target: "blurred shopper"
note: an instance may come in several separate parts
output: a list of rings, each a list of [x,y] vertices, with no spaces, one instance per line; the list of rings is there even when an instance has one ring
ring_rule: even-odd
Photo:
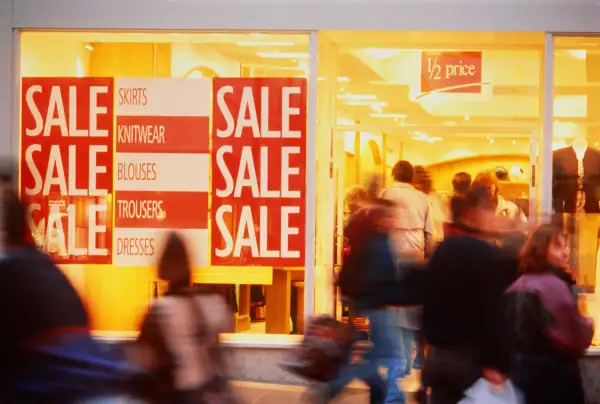
[[[132,355],[133,362],[154,374],[156,380],[148,388],[148,400],[153,403],[185,404],[192,403],[217,403],[229,404],[234,401],[227,380],[227,374],[222,350],[219,339],[219,333],[231,332],[233,319],[232,313],[221,295],[207,293],[191,286],[191,268],[185,242],[178,234],[172,233],[168,238],[158,265],[158,274],[161,279],[169,282],[168,291],[165,296],[154,302],[142,325],[141,332]]]
[[[398,161],[392,170],[394,183],[382,193],[383,198],[394,202],[396,207],[394,228],[392,232],[392,242],[396,255],[396,259],[400,269],[407,260],[423,260],[432,249],[434,243],[433,218],[430,200],[427,194],[418,190],[411,184],[415,182],[415,171],[409,161]],[[402,353],[399,359],[402,363],[403,370],[400,375],[402,378],[410,374],[414,366],[415,348],[417,357],[416,367],[420,367],[424,356],[423,347],[420,343],[421,310],[419,306],[396,308],[397,321],[402,341]],[[426,181],[422,176],[417,178],[425,191],[431,191],[430,181]]]
[[[508,371],[510,360],[510,352],[504,332],[504,318],[503,293],[516,277],[517,268],[508,268],[500,248],[489,240],[486,232],[481,230],[494,215],[494,203],[486,187],[473,186],[464,197],[462,211],[452,224],[452,230],[431,256],[423,309],[423,331],[430,347],[422,375],[422,382],[431,389],[431,404],[457,404],[463,397],[463,392],[483,375],[493,383],[502,383]]]
[[[443,241],[444,235],[444,225],[447,221],[449,216],[448,207],[434,190],[431,177],[423,166],[416,166],[414,183],[416,188],[427,196],[429,200],[432,222],[432,238],[433,242],[436,246]],[[415,336],[416,353],[413,365],[414,369],[421,369],[425,359],[424,339],[419,331]],[[411,371],[411,360],[407,361],[407,374]],[[459,184],[459,189],[463,190],[461,184]],[[469,187],[470,185],[470,177],[469,179]]]
[[[344,198],[345,206],[344,216],[346,223],[353,215],[361,210],[368,203],[369,199],[368,191],[363,187],[359,185],[355,185],[348,189]]]
[[[466,195],[466,194],[471,186],[472,178],[470,174],[465,172],[459,172],[454,175],[452,181],[452,185],[453,191],[450,195],[446,195],[442,199],[445,204],[450,208],[450,202],[452,197],[458,195]]]
[[[578,362],[590,345],[594,332],[592,320],[581,315],[578,310],[576,297],[572,292],[573,280],[566,270],[569,254],[566,238],[559,228],[551,225],[542,225],[532,234],[523,251],[520,268],[523,274],[508,290],[506,295],[509,323],[515,355],[513,374],[513,382],[524,391],[527,404],[581,404],[585,402],[581,376]]]
[[[88,314],[74,287],[60,269],[43,253],[27,241],[26,228],[27,207],[19,200],[14,184],[2,176],[2,215],[4,254],[0,263],[0,305],[3,309],[2,324],[0,331],[0,355],[1,389],[6,395],[2,403],[74,403],[93,399],[100,402],[115,400],[114,395],[122,393],[127,374],[133,374],[133,370],[119,357],[111,355],[91,337]]]
[[[493,201],[496,216],[507,218],[517,223],[519,222],[525,222],[527,219],[523,211],[514,203],[505,199],[499,192],[499,181],[494,172],[482,172],[477,175],[473,183],[473,186],[478,185],[488,187],[490,193]]]
[[[339,394],[346,385],[354,379],[361,379],[370,386],[370,404],[395,403],[405,404],[405,396],[399,389],[396,382],[397,378],[402,377],[404,366],[398,360],[401,355],[401,338],[395,325],[395,311],[392,306],[403,303],[400,290],[395,256],[390,246],[389,234],[394,225],[394,203],[384,200],[375,200],[365,209],[347,224],[347,234],[350,241],[348,253],[345,258],[338,282],[339,287],[352,306],[358,313],[367,317],[370,325],[372,346],[361,361],[344,369],[338,377],[325,385],[322,390],[315,392],[315,402],[326,402]],[[386,385],[379,372],[380,365],[388,369],[388,379]]]
[[[426,195],[416,189],[412,184],[415,177],[413,166],[407,161],[400,161],[393,167],[392,174],[394,183],[382,193],[382,197],[396,203],[396,220],[392,235],[394,247],[399,257],[421,259],[429,252],[433,242],[433,234],[430,204]]]
[[[433,183],[430,175],[423,166],[416,166],[414,169],[415,176],[414,181],[415,188],[426,195],[429,201],[432,225],[432,243],[436,245],[443,240],[443,228],[444,224],[448,219],[448,207],[444,203],[441,198],[433,188]]]

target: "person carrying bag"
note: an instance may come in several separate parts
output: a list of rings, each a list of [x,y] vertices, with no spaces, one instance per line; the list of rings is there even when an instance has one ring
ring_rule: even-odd
[[[219,340],[219,334],[231,330],[233,317],[225,301],[221,296],[204,292],[191,286],[191,273],[185,243],[177,234],[173,233],[169,237],[159,264],[159,277],[169,282],[169,289],[165,297],[158,299],[152,306],[143,323],[140,335],[132,353],[132,359],[136,365],[143,367],[152,373],[152,377],[145,386],[147,393],[145,398],[151,403],[196,404],[232,404],[236,401],[228,383],[227,368],[223,350]]]

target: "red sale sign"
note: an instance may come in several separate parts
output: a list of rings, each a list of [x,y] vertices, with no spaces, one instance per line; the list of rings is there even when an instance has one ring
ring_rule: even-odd
[[[211,264],[215,266],[226,265],[249,265],[287,267],[304,266],[304,245],[306,169],[306,80],[298,78],[275,79],[218,78],[213,81],[212,170],[212,191]]]
[[[36,243],[59,263],[84,263],[105,264],[111,263],[112,251],[113,138],[114,87],[112,78],[22,78],[21,154],[20,159],[20,193],[29,206],[29,228]]]
[[[421,93],[437,92],[452,93],[480,93],[482,82],[482,52],[438,52],[422,51],[421,74]]]

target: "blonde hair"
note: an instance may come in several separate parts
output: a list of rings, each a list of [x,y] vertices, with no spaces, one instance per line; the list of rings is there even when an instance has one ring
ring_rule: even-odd
[[[362,187],[357,185],[352,187],[347,190],[344,200],[345,204],[349,210],[353,211],[356,209],[369,202],[369,195],[366,189]]]

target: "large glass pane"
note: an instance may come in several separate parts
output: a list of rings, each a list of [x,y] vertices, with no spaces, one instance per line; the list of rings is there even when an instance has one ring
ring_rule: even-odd
[[[498,198],[497,214],[524,218],[530,215],[530,193],[534,192],[531,165],[535,163],[536,145],[531,143],[541,124],[540,87],[544,35],[540,33],[454,32],[371,32],[330,31],[323,33],[337,50],[332,54],[335,59],[335,99],[334,150],[337,214],[335,218],[338,225],[351,214],[352,204],[348,203],[357,186],[365,186],[374,175],[385,188],[392,184],[392,167],[400,160],[406,160],[425,173],[412,184],[427,194],[436,213],[434,219],[434,238],[443,239],[442,224],[449,219],[447,199],[454,191],[452,181],[456,173],[467,173],[474,180],[480,173],[492,173],[497,180]],[[367,325],[358,318],[357,325],[367,330]],[[342,309],[341,318],[349,313]]]
[[[600,263],[598,256],[600,244],[600,70],[600,37],[568,36],[570,37],[556,37],[554,59],[554,99],[552,204],[555,220],[569,232],[569,241],[571,252],[570,264],[579,283],[588,293],[581,296],[581,305],[597,322],[600,315],[600,299],[595,291]],[[598,342],[597,334],[594,341]]]
[[[300,34],[238,33],[102,33],[80,32],[26,32],[21,35],[20,70],[22,78],[75,78],[92,77],[121,79],[128,78],[170,78],[189,79],[188,86],[195,88],[195,78],[243,78],[266,79],[280,78],[292,81],[296,78],[306,78],[308,74],[308,35]],[[227,299],[234,309],[236,332],[246,334],[299,334],[303,332],[304,270],[301,266],[255,266],[249,260],[245,249],[241,256],[221,266],[210,266],[208,256],[200,257],[201,265],[194,265],[193,282],[208,285]],[[150,301],[164,290],[164,286],[156,282],[156,274],[153,265],[133,264],[125,265],[62,265],[64,270],[78,288],[91,312],[95,329],[104,332],[134,332]],[[202,200],[175,198],[176,203],[187,203],[190,211],[162,213],[163,220],[178,217],[183,226],[191,220],[196,209],[203,209],[205,220],[200,225],[204,232],[201,243],[191,247],[206,255],[211,229],[209,213],[219,206],[211,206],[212,195],[207,190]],[[160,249],[148,235],[144,242],[121,240],[114,244],[113,253],[117,255],[126,250],[151,254],[147,261],[154,263]],[[176,180],[184,189],[198,183],[197,175],[208,178],[209,172],[194,173],[192,168],[199,160],[168,163],[169,167],[191,164],[189,172],[184,173]],[[264,232],[269,241],[281,234],[272,224],[256,220],[255,233]],[[282,116],[282,108],[267,99],[263,105],[262,124],[272,116]],[[131,212],[129,204],[115,204],[114,218],[109,211],[102,220],[109,226],[112,220],[121,221],[120,215]],[[211,104],[210,95],[204,99],[182,99],[162,103],[159,108],[170,109],[169,102],[183,107],[194,102]],[[225,224],[232,234],[236,233],[242,212],[233,211]],[[305,99],[291,97],[285,113],[294,114],[296,110],[305,108]],[[144,102],[144,92],[134,88],[126,94],[117,94],[133,102]],[[77,240],[86,238],[90,230],[75,223]],[[183,146],[190,152],[199,148],[208,154],[210,139],[204,147],[191,143]],[[271,187],[282,175],[274,169],[270,174]],[[157,191],[152,197],[163,202],[167,203],[165,194]],[[289,219],[288,226],[304,225]],[[272,125],[266,129],[272,131],[283,130]],[[295,164],[294,156],[290,154],[288,162]],[[67,201],[62,201],[55,209],[61,209]],[[302,126],[304,122],[294,121],[294,125]],[[41,222],[34,217],[34,227]],[[270,205],[281,203],[274,199]],[[40,168],[47,163],[39,161]],[[197,105],[188,105],[193,110]]]

